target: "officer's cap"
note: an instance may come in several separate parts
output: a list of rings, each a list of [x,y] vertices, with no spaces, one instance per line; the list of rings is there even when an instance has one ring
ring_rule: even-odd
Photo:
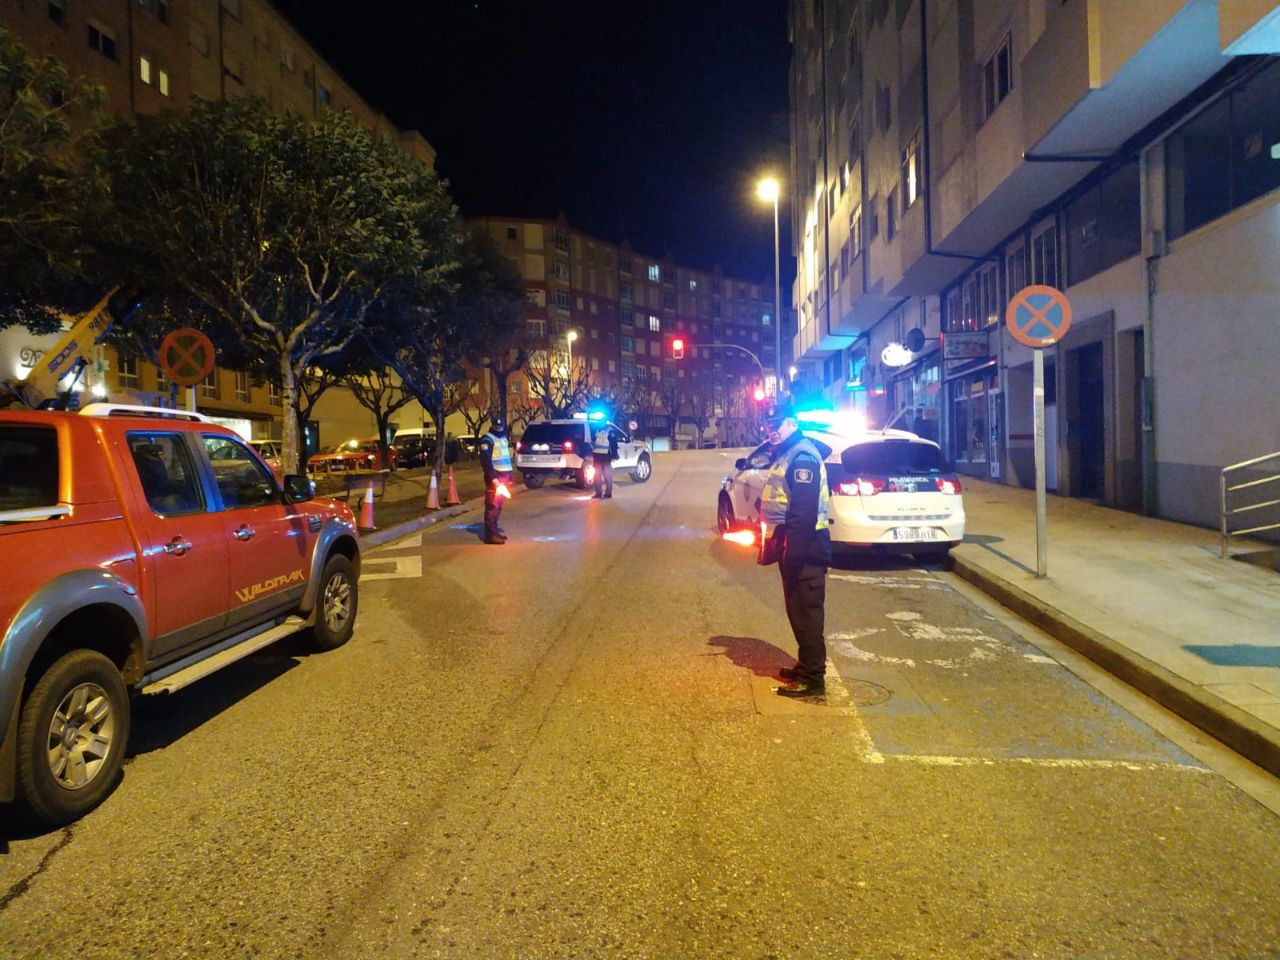
[[[765,418],[765,425],[771,429],[778,427],[786,419],[797,419],[797,414],[792,403],[788,400],[784,400],[777,403],[767,411]]]

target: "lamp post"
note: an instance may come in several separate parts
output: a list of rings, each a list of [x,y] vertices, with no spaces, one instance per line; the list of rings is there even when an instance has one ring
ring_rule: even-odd
[[[572,344],[577,339],[578,335],[575,330],[569,330],[566,334],[566,338],[568,354],[567,381],[571,383],[573,378],[572,359]]]
[[[772,177],[768,177],[760,181],[757,191],[760,199],[773,204],[774,222],[774,244],[775,260],[774,269],[775,291],[775,310],[773,319],[775,332],[775,396],[780,396],[782,387],[781,330],[780,291],[780,252],[778,202],[780,191],[779,181]]]

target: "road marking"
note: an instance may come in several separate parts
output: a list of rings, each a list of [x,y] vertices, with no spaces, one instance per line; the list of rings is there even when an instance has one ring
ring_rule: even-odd
[[[420,554],[411,556],[366,558],[362,564],[361,581],[421,578],[422,574],[422,559]]]
[[[829,579],[843,581],[861,585],[892,589],[919,590],[936,590],[949,589],[944,582],[925,573],[917,577],[885,576],[873,576],[842,572],[829,574]]]
[[[910,640],[973,645],[968,651],[958,656],[925,658],[919,659],[872,652],[857,645],[855,641],[884,632],[886,628],[866,627],[852,631],[828,633],[827,639],[844,655],[863,662],[909,667],[914,667],[921,663],[945,669],[954,669],[995,660],[998,655],[1009,651],[1009,645],[972,627],[951,627],[943,628],[924,622],[920,614],[913,611],[886,613],[886,618],[893,621],[898,632]]]
[[[1088,769],[1113,769],[1133,771],[1154,771],[1175,770],[1200,773],[1211,773],[1210,768],[1170,762],[1137,761],[1076,758],[1009,757],[997,758],[987,757],[893,754],[881,756],[880,763],[889,760],[907,761],[932,766],[995,766],[1008,764],[1055,768]]]

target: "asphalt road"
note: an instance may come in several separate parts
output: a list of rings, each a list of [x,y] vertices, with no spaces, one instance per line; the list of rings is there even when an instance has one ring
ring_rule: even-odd
[[[340,651],[306,657],[286,642],[162,701],[141,703],[123,783],[101,808],[69,829],[31,836],[0,827],[0,958],[491,957],[1259,958],[1280,956],[1280,817],[1225,778],[1214,755],[1123,691],[1106,695],[942,570],[893,561],[845,561],[828,579],[829,696],[825,704],[792,703],[772,695],[773,674],[794,653],[775,569],[755,567],[751,553],[713,538],[714,493],[728,458],[712,451],[661,455],[648,485],[619,478],[613,501],[596,502],[565,484],[519,494],[504,516],[508,545],[481,545],[477,516],[394,543],[368,555],[356,637]]]

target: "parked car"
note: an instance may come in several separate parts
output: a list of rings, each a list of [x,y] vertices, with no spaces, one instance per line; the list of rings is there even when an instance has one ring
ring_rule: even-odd
[[[834,547],[909,553],[922,559],[940,560],[963,539],[965,520],[960,480],[936,444],[905,431],[881,430],[852,433],[808,429],[804,432],[823,452],[828,481],[830,532]],[[766,442],[735,462],[735,472],[723,479],[717,500],[717,526],[721,533],[743,527],[758,527],[760,515],[759,501],[772,457],[771,446]]]
[[[351,508],[333,499],[313,499],[311,482],[301,474],[278,479],[237,434],[196,413],[94,403],[80,413],[0,410],[0,556],[23,559],[6,565],[0,615],[0,803],[16,803],[31,821],[46,825],[68,824],[99,804],[116,786],[129,739],[132,697],[173,692],[300,630],[312,648],[329,651],[351,638],[357,612],[360,544]]]
[[[374,438],[362,440],[351,440],[312,456],[308,462],[308,470],[312,472],[338,472],[356,470],[396,469],[398,465],[398,452],[395,446],[388,447],[388,456],[384,462],[378,440]]]
[[[250,445],[275,473],[279,476],[282,468],[282,444],[280,440],[270,439],[249,440]]]
[[[398,453],[398,464],[407,467],[424,467],[434,458],[437,449],[435,432],[426,428],[412,427],[397,430],[393,443]]]
[[[591,434],[598,424],[589,423],[585,414],[569,419],[547,420],[530,424],[515,445],[515,464],[527,488],[538,489],[549,478],[573,479],[579,488],[586,488],[591,482],[592,443]],[[616,470],[628,471],[634,483],[645,483],[652,474],[652,452],[646,442],[633,439],[626,430],[611,421],[610,425],[618,437],[618,457],[613,463]]]

